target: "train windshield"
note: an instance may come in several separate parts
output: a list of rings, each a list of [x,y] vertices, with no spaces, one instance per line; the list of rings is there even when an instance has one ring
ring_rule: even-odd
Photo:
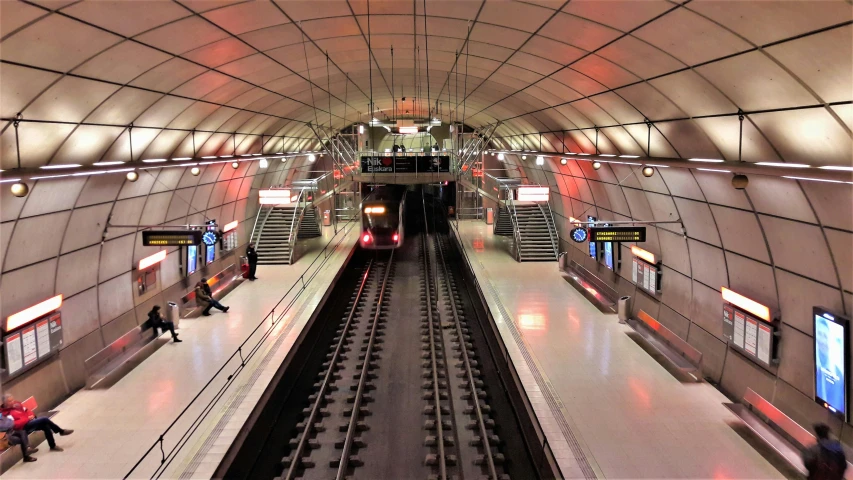
[[[376,229],[395,229],[398,225],[398,212],[396,206],[386,205],[383,207],[365,207],[364,214],[365,228]],[[374,209],[379,210],[374,213]]]

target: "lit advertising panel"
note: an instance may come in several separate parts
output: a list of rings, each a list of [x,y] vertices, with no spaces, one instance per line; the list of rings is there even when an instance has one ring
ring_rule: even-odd
[[[520,186],[517,190],[517,201],[522,202],[528,201],[537,202],[544,202],[549,201],[550,187],[524,187]]]
[[[846,420],[847,416],[847,381],[846,372],[849,354],[848,329],[849,323],[847,319],[831,313],[820,307],[814,307],[813,312],[814,329],[815,387],[815,401],[833,413]]]

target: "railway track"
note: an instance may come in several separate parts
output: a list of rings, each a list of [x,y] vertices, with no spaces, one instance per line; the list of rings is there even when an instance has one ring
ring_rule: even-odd
[[[456,288],[456,280],[445,255],[447,237],[435,231],[426,207],[422,208],[421,236],[412,235],[401,249],[364,255],[360,275],[336,328],[307,398],[277,471],[277,480],[312,479],[478,479],[504,480],[509,478],[492,414],[489,396],[462,302]]]

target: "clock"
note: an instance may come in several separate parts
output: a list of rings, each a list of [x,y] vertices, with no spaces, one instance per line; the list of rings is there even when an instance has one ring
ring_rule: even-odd
[[[202,241],[208,246],[214,246],[217,240],[217,236],[215,232],[211,231],[206,231],[202,237]]]
[[[582,227],[577,227],[572,229],[570,233],[572,240],[577,243],[581,243],[586,241],[588,237],[588,233],[586,229]]]

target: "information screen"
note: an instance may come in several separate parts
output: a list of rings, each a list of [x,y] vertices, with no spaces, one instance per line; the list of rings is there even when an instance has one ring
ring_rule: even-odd
[[[819,307],[815,307],[813,311],[814,326],[815,380],[815,401],[823,406],[833,413],[847,419],[847,383],[846,370],[848,362],[848,350],[847,331],[849,323],[845,318],[834,315]]]
[[[192,245],[187,247],[187,274],[188,276],[196,271],[198,267],[198,253],[197,246]]]
[[[209,245],[211,246],[206,246],[205,251],[206,249],[206,263],[208,264],[212,263],[215,259],[215,245]]]
[[[162,231],[146,231],[142,232],[144,246],[174,246],[197,245],[201,243],[202,239],[202,230]]]
[[[646,242],[646,227],[594,227],[590,229],[590,240],[602,242]]]
[[[613,242],[605,242],[603,247],[605,264],[608,268],[612,270],[614,269],[613,254]]]
[[[636,257],[633,257],[632,281],[639,287],[654,295],[657,293],[659,286],[658,278],[659,272],[657,266],[648,263]]]
[[[728,344],[744,354],[748,358],[765,367],[769,368],[775,363],[777,351],[776,347],[777,337],[774,325],[757,318],[728,302],[724,302],[723,309],[723,335],[728,340]]]
[[[54,353],[58,352],[62,345],[62,324],[60,312],[54,312],[39,319],[16,331],[11,332],[3,338],[7,366],[6,379],[11,378],[23,373]]]

